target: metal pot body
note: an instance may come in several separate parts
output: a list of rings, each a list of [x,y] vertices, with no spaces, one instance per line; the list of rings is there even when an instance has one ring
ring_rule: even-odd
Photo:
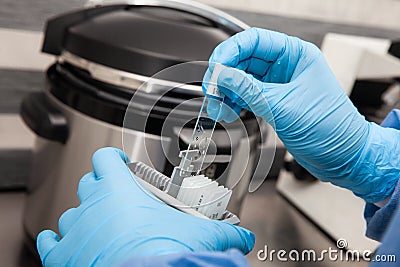
[[[99,148],[109,146],[122,148],[122,128],[89,117],[66,106],[51,95],[47,94],[48,99],[65,117],[68,121],[69,133],[68,142],[64,144],[46,139],[38,136],[35,144],[32,171],[28,186],[28,193],[24,219],[24,227],[33,239],[42,229],[57,229],[58,217],[67,209],[79,205],[77,197],[77,188],[80,178],[86,173],[92,171],[91,160],[92,154]],[[165,160],[159,152],[161,148],[160,138],[146,133],[146,145],[153,162],[163,165]],[[130,152],[126,151],[132,159],[146,162],[146,158],[141,158],[144,143],[145,133],[131,130],[131,138],[137,139],[137,146]]]
[[[149,134],[134,130],[129,130],[92,118],[73,109],[56,99],[50,92],[46,92],[46,97],[53,107],[63,114],[68,122],[69,133],[67,143],[63,143],[38,136],[36,142],[34,150],[32,171],[28,186],[28,192],[24,218],[24,227],[29,237],[35,239],[38,233],[45,229],[57,230],[58,219],[67,209],[78,206],[77,189],[80,178],[92,170],[91,159],[92,154],[99,148],[110,146],[123,149],[122,136],[128,136],[135,146],[123,148],[132,161],[141,161],[163,171],[167,163],[162,146],[162,142],[165,150],[165,142],[172,142],[173,137],[169,139],[164,137],[161,143],[161,136]],[[233,194],[228,208],[232,212],[238,214],[244,197],[247,192],[248,185],[253,173],[256,154],[248,149],[256,147],[259,141],[258,133],[254,132],[249,138],[240,136],[232,142],[236,144],[226,172],[225,183],[230,186],[238,180],[238,174],[242,174],[240,180],[233,189]],[[246,160],[248,162],[243,171],[243,164]],[[215,135],[219,134],[217,129]]]

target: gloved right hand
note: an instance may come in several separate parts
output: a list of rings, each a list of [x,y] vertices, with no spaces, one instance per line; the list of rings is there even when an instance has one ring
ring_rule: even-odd
[[[214,51],[210,59],[210,64],[203,81],[204,86],[208,85],[216,62],[229,67],[221,71],[218,77],[218,87],[225,95],[229,104],[233,110],[248,109],[271,124],[289,151],[302,166],[319,179],[350,189],[357,195],[372,203],[381,201],[390,196],[400,175],[400,145],[400,135],[398,130],[384,128],[369,122],[360,114],[345,94],[318,48],[312,44],[284,34],[257,28],[253,28],[239,33],[220,44]],[[232,120],[232,116],[227,113],[225,108],[218,116],[215,102],[211,101],[206,109],[212,118]]]

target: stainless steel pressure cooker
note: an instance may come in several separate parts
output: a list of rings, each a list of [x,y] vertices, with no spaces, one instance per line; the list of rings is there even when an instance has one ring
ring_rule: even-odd
[[[190,130],[202,102],[201,78],[205,70],[204,66],[193,64],[189,67],[155,79],[150,89],[142,90],[142,85],[153,75],[180,63],[207,60],[215,46],[232,35],[246,28],[245,24],[222,12],[190,1],[135,1],[130,4],[112,4],[95,6],[55,17],[47,21],[43,52],[58,56],[56,62],[47,69],[44,92],[30,94],[23,101],[20,113],[25,122],[37,135],[33,160],[33,168],[28,186],[28,194],[24,216],[24,229],[32,241],[42,229],[57,230],[58,217],[66,210],[79,204],[76,193],[79,180],[83,175],[91,170],[91,157],[96,149],[107,146],[123,148],[133,161],[143,161],[169,176],[177,162],[179,149],[186,147]],[[239,115],[246,134],[238,123],[219,124],[215,131],[216,160],[206,169],[207,176],[216,179],[220,176],[223,183],[228,184],[240,176],[240,180],[234,188],[229,210],[237,214],[253,173],[260,133],[257,119],[247,111]],[[130,109],[130,123],[124,123],[125,113],[133,96],[137,100]],[[197,82],[176,86],[192,75]],[[168,116],[179,107],[181,116]],[[228,131],[236,133],[226,138]],[[130,140],[123,144],[123,137]],[[142,110],[150,110],[146,115]]]

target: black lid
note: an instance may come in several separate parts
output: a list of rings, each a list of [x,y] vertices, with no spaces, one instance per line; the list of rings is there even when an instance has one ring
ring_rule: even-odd
[[[212,21],[194,14],[164,7],[132,6],[118,5],[88,9],[60,16],[50,20],[47,24],[43,51],[49,53],[58,55],[64,50],[93,62],[118,69],[147,76],[151,76],[165,68],[180,63],[191,61],[207,60],[215,47],[221,42],[239,30],[237,29],[229,29]]]
[[[176,93],[171,89],[171,94],[167,93],[161,96],[157,94],[152,94],[144,92],[140,90],[133,90],[105,83],[92,79],[90,75],[84,71],[67,64],[54,64],[47,70],[46,89],[57,99],[71,108],[91,117],[117,126],[124,127],[157,135],[161,134],[161,126],[174,109],[174,114],[170,128],[179,125],[189,127],[194,127],[195,120],[192,118],[197,118],[202,102],[203,98],[193,98],[193,95]],[[252,133],[258,130],[258,124],[253,114],[246,111],[242,111],[240,117],[248,131]],[[127,114],[127,111],[132,119],[129,123],[124,124],[124,118]],[[239,121],[229,124],[229,128],[241,127]],[[135,100],[131,101],[134,94]],[[190,120],[191,124],[185,124]]]

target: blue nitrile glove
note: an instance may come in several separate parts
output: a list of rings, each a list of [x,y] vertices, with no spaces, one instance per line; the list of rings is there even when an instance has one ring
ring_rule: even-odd
[[[253,28],[237,34],[217,46],[210,58],[210,64],[203,81],[205,88],[209,81],[216,62],[232,68],[223,69],[218,77],[218,87],[230,101],[232,109],[246,108],[263,118],[274,127],[279,137],[296,160],[312,174],[323,181],[329,181],[336,185],[350,189],[357,195],[372,203],[386,199],[393,191],[400,174],[400,136],[399,131],[382,127],[366,121],[353,105],[342,89],[320,51],[315,45],[284,34],[262,29]],[[207,108],[210,117],[217,118],[216,107],[212,101]],[[229,115],[224,109],[220,118]]]
[[[222,251],[232,248],[237,248],[247,254],[254,246],[254,234],[246,229],[223,222],[198,218],[176,210],[160,201],[142,189],[124,162],[129,160],[122,151],[112,148],[105,148],[97,151],[93,156],[93,171],[84,176],[79,183],[78,194],[81,203],[78,208],[69,209],[59,218],[59,228],[61,239],[54,231],[46,230],[38,234],[37,243],[38,251],[44,266],[112,266],[123,261],[132,256],[143,256],[190,251]]]

